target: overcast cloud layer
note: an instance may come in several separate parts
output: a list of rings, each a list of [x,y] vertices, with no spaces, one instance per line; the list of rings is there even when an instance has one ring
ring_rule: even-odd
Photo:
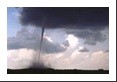
[[[23,8],[22,9],[20,13],[21,15],[20,19],[23,26],[24,25],[34,25],[38,27],[41,27],[42,25],[42,21],[44,15],[45,21],[45,27],[48,28],[68,28],[83,29],[98,30],[106,28],[103,26],[108,26],[109,24],[109,8],[107,7],[25,7]],[[73,27],[68,27],[70,25]]]

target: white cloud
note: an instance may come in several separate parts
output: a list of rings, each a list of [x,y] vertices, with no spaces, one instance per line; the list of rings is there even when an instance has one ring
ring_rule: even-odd
[[[44,61],[46,64],[46,65],[50,64],[51,67],[58,69],[90,69],[88,70],[94,69],[92,70],[97,69],[95,70],[100,69],[104,69],[108,70],[109,68],[109,57],[108,53],[104,53],[103,51],[98,51],[93,53],[85,52],[80,52],[77,50],[75,50],[70,56],[66,56],[68,55],[64,53],[57,54],[45,55],[43,55],[42,59],[46,60]]]
[[[69,34],[67,38],[65,39],[69,41],[70,47],[74,48],[76,46],[79,44],[78,41],[79,39],[73,35],[71,34]]]
[[[100,51],[92,53],[90,58],[87,58],[83,61],[79,63],[79,67],[85,69],[109,69],[109,57],[108,53],[104,53],[103,51]]]
[[[93,53],[85,52],[79,52],[79,50],[75,50],[70,56],[67,55],[65,50],[63,53],[53,54],[41,54],[41,58],[40,59],[43,64],[44,65],[48,67],[51,67],[57,69],[109,69],[109,57],[108,53],[104,53],[103,51],[98,51]],[[13,68],[11,69],[15,68],[16,69],[27,68],[31,66],[36,62],[37,63],[38,53],[36,51],[29,49],[20,49],[16,50],[8,50],[7,60],[7,64],[8,68]]]
[[[37,53],[33,50],[29,49],[19,49],[15,50],[8,50],[7,53],[7,68],[14,69],[28,68],[29,67],[35,62],[35,57]]]

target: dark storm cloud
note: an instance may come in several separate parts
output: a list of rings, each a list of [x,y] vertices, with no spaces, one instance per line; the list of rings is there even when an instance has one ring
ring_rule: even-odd
[[[21,18],[20,18],[22,26],[23,25],[34,25],[38,27],[41,27],[42,25],[42,19],[44,15],[45,17],[45,28],[68,28],[83,29],[100,30],[106,28],[103,26],[108,26],[109,24],[109,8],[107,7],[25,7],[21,10],[20,15],[21,13]]]
[[[79,50],[81,52],[89,52],[89,48],[88,50],[85,46],[84,48]]]
[[[69,34],[74,34],[76,37],[84,39],[85,43],[84,41],[84,44],[94,45],[98,42],[102,42],[106,40],[106,38],[107,38],[105,34],[101,33],[101,31],[98,31],[94,32],[96,31],[84,30],[75,30],[73,31],[67,30],[65,31]]]
[[[29,32],[27,28],[22,28],[19,32],[18,30],[16,37],[9,37],[7,40],[7,46],[8,50],[15,49],[20,49],[24,48],[38,50],[40,45],[40,37],[36,37],[39,36],[40,36],[40,32],[39,29],[35,28],[35,31],[31,33]],[[44,38],[43,41],[42,48],[42,52],[45,53],[49,54],[52,53],[57,53],[65,51],[67,48],[68,47],[64,48],[61,44],[57,43],[59,44],[51,42],[46,38]]]

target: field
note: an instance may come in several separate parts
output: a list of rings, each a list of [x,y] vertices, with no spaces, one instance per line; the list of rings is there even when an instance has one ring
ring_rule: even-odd
[[[15,70],[11,69],[7,69],[7,74],[109,74],[109,70],[105,70],[101,69],[97,70],[82,70],[72,69],[74,70],[70,69],[62,69],[64,70],[60,69],[62,70],[58,69],[60,70],[56,69],[50,69],[52,68],[44,69],[34,69],[30,68],[32,69],[19,69]]]

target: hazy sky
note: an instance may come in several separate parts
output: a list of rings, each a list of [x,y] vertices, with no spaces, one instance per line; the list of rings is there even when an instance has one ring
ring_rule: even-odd
[[[21,9],[8,7],[7,10],[7,53],[8,51],[7,58],[7,68],[15,68],[13,69],[19,68],[19,69],[31,67],[33,66],[33,64],[38,62],[37,60],[40,42],[40,38],[42,29],[42,20],[43,14],[45,17],[45,29],[43,42],[42,46],[41,57],[40,63],[45,66],[50,67],[57,69],[109,69],[109,8],[27,8]]]

